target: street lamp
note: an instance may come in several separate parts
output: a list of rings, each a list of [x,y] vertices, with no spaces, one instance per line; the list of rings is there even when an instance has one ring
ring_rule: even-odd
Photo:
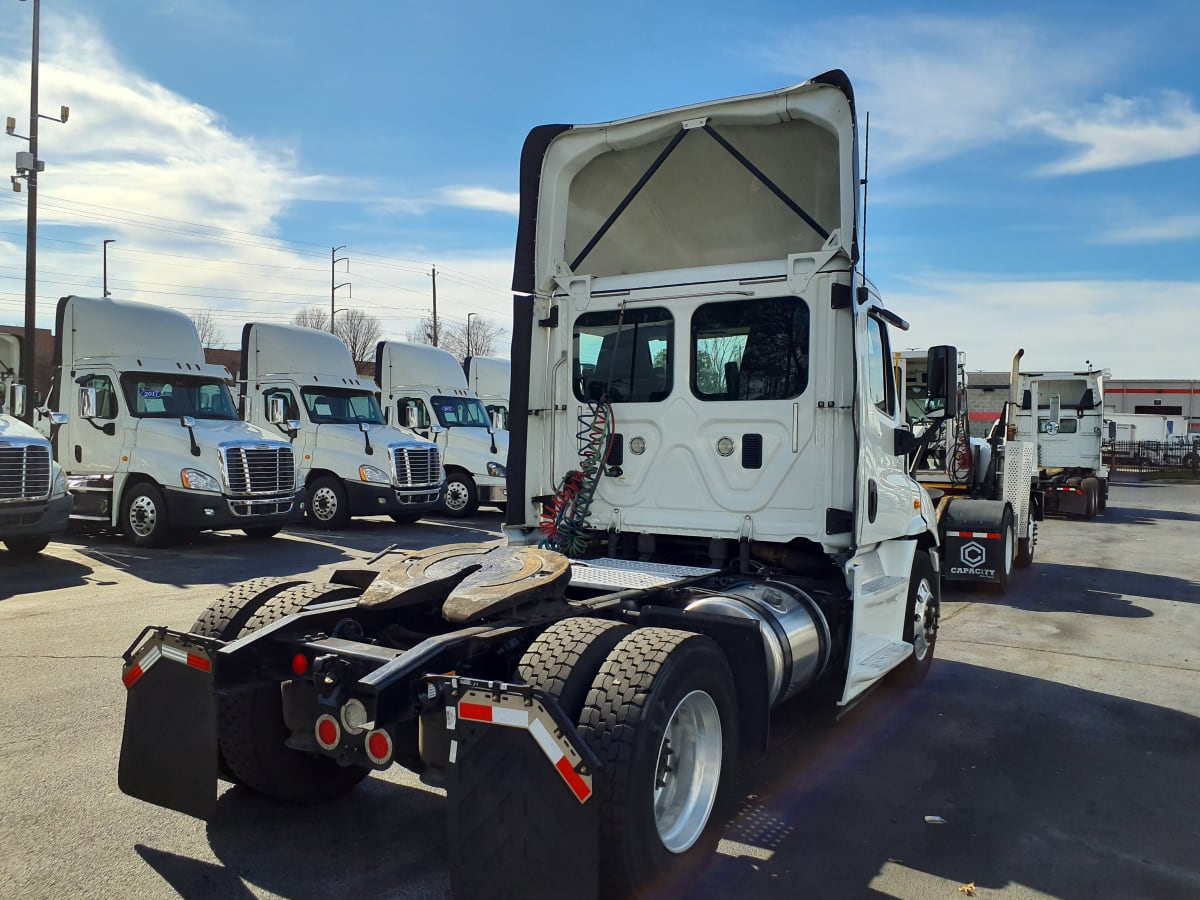
[[[107,248],[108,244],[116,242],[115,239],[105,239],[103,242],[103,297],[109,297],[110,293],[107,287]]]
[[[471,317],[479,314],[473,312],[467,315],[466,351],[466,356],[469,357],[472,355],[472,342],[471,321]]]

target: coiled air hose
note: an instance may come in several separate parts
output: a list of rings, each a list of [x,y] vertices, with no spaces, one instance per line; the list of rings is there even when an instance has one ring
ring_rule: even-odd
[[[553,499],[543,507],[540,528],[543,536],[540,547],[557,551],[572,557],[582,556],[587,550],[588,542],[585,532],[592,502],[611,444],[613,429],[613,409],[605,396],[597,401],[588,403],[586,410],[577,417],[579,425],[576,437],[582,445],[580,453],[580,468],[566,472]]]

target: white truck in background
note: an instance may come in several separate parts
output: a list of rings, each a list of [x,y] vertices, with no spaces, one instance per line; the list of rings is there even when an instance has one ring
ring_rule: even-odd
[[[20,419],[26,408],[26,386],[19,384],[20,340],[14,335],[0,333],[0,539],[11,553],[18,556],[32,556],[42,551],[54,536],[66,531],[72,504],[65,477],[60,466],[53,460],[50,441]],[[60,427],[66,417],[55,413],[50,421],[51,427]]]
[[[397,521],[409,521],[439,507],[444,475],[436,445],[401,427],[385,424],[372,381],[360,379],[347,344],[330,332],[290,325],[247,323],[242,330],[239,387],[244,418],[268,432],[277,430],[292,443],[306,492],[308,521],[323,529],[343,528],[352,516],[388,515]]]
[[[470,356],[466,358],[463,364],[467,377],[468,389],[474,392],[484,404],[495,426],[507,431],[509,427],[510,386],[511,382],[511,360],[489,357]]]
[[[121,529],[136,546],[157,546],[199,530],[242,529],[249,537],[268,537],[302,516],[305,499],[292,446],[239,419],[227,369],[206,362],[195,326],[184,313],[155,306],[109,299],[67,296],[57,306],[54,373],[48,408],[70,414],[70,420],[52,435],[56,457],[65,470],[74,500],[73,518]]]
[[[1016,418],[1018,439],[1034,443],[1036,450],[1035,488],[1044,494],[1045,512],[1092,518],[1106,509],[1109,486],[1109,471],[1102,458],[1102,444],[1105,438],[1103,383],[1103,372],[1099,370],[1020,373],[1018,389],[1020,408]]]
[[[377,345],[375,376],[386,421],[404,425],[436,442],[447,476],[441,504],[444,512],[456,517],[473,514],[482,503],[504,509],[507,501],[506,479],[509,439],[507,432],[495,429],[483,403],[469,388],[463,368],[450,352],[428,345],[381,340]]]

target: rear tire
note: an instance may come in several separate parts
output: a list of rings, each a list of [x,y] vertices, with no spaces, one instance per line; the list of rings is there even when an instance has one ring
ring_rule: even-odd
[[[135,485],[126,492],[122,500],[121,513],[121,524],[124,532],[135,546],[151,548],[164,546],[168,540],[170,529],[167,507],[161,490],[152,482],[144,481]]]
[[[25,558],[38,555],[50,542],[49,536],[37,536],[35,537],[12,537],[4,539],[4,544],[12,555]]]
[[[1029,522],[1029,535],[1018,539],[1016,557],[1014,561],[1015,566],[1021,568],[1028,568],[1032,563],[1035,551],[1037,536],[1037,522],[1031,518]]]
[[[220,751],[232,774],[243,784],[259,793],[277,800],[308,803],[325,801],[346,793],[369,774],[369,769],[355,766],[343,767],[331,758],[292,749],[284,745],[291,732],[284,723],[281,688],[280,684],[266,684],[251,690],[229,695],[218,709],[218,740]],[[360,588],[333,584],[299,584],[276,594],[250,617],[238,636],[244,636],[315,604],[351,598],[361,594]]]
[[[605,660],[619,641],[629,634],[631,627],[623,623],[593,618],[577,617],[559,621],[542,632],[527,649],[518,666],[518,676],[525,684],[541,689],[554,698],[571,722],[577,722],[594,679]]]
[[[940,616],[940,596],[941,584],[928,551],[918,549],[914,558],[910,581],[902,639],[914,647],[914,653],[897,668],[896,675],[900,682],[908,686],[916,686],[926,679],[933,660]]]
[[[1107,479],[1098,479],[1098,488],[1097,511],[1101,514],[1106,512],[1108,495],[1109,483]]]
[[[993,583],[993,587],[998,593],[1003,594],[1007,593],[1014,562],[1018,549],[1013,513],[1010,507],[1006,506],[1001,520],[1000,539],[1002,543],[1001,556],[999,563],[997,581]]]
[[[1084,494],[1084,506],[1083,517],[1089,520],[1094,518],[1096,514],[1098,501],[1098,480],[1090,477],[1082,480],[1081,484],[1081,488]]]
[[[631,633],[614,648],[596,676],[581,717],[580,734],[600,759],[605,775],[600,787],[600,866],[602,895],[624,897],[647,885],[663,886],[666,879],[707,861],[719,838],[721,812],[733,784],[738,744],[737,709],[733,677],[723,653],[710,638],[693,633],[661,628],[642,628]]]

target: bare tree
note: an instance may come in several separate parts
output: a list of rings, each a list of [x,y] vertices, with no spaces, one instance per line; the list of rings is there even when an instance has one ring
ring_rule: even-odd
[[[429,344],[434,346],[433,333],[433,320],[431,315],[423,317],[416,325],[410,327],[406,333],[406,340],[410,343]],[[439,325],[439,331],[444,333],[444,319]]]
[[[192,314],[189,317],[196,328],[202,348],[214,347],[221,339],[221,331],[210,311],[205,311]]]
[[[472,315],[466,323],[440,323],[440,346],[450,352],[461,362],[468,356],[490,356],[497,348],[505,331],[498,323],[477,315]]]
[[[346,309],[337,311],[333,333],[347,345],[355,362],[360,363],[373,362],[375,347],[382,336],[382,327],[379,319],[358,309]],[[299,326],[313,328],[319,330],[329,330],[329,313],[320,307],[312,306],[302,310],[293,316],[292,323]]]
[[[325,331],[329,330],[329,314],[323,307],[311,306],[303,309],[292,317],[292,324],[299,326],[312,328]]]

